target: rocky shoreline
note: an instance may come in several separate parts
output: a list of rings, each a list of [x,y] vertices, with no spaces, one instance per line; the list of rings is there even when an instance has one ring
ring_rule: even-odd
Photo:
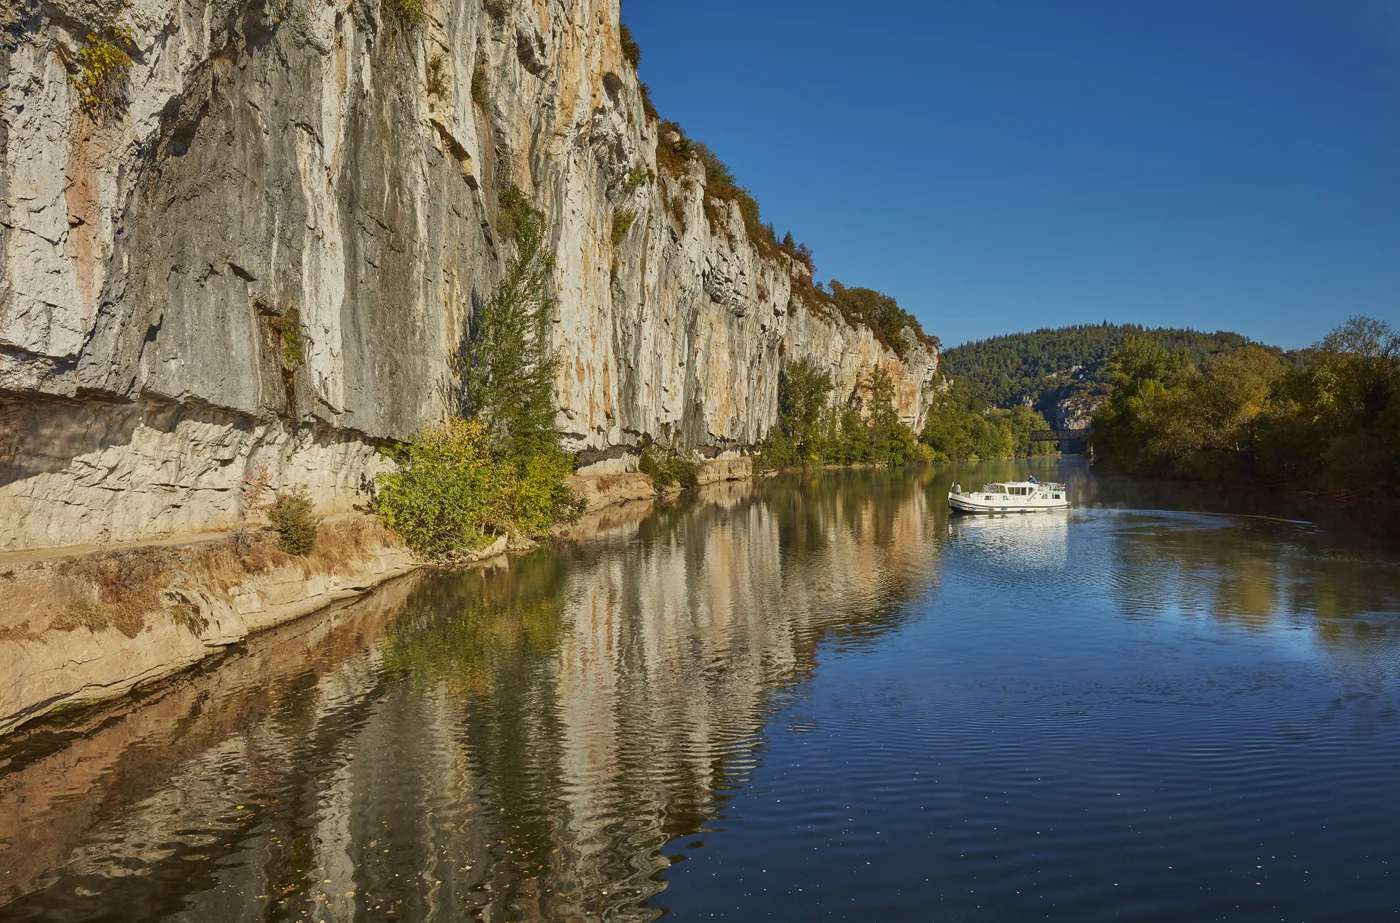
[[[335,519],[326,528],[325,550],[304,559],[275,556],[248,541],[249,533],[169,538],[159,543],[74,554],[71,549],[0,556],[0,584],[10,602],[0,613],[0,736],[59,710],[113,699],[214,657],[251,636],[363,594],[425,565],[363,514]],[[614,509],[647,506],[660,495],[647,476],[629,468],[625,459],[576,473],[569,484],[589,505],[583,522],[559,531],[560,538],[583,536]],[[750,458],[735,454],[706,461],[698,473],[701,485],[748,479],[752,474]],[[532,546],[511,547],[503,540],[475,556],[480,563]]]

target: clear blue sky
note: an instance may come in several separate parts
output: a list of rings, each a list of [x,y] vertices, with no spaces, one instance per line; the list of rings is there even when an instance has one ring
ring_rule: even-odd
[[[1400,0],[959,0],[839,2],[832,0],[626,0],[623,15],[643,49],[641,72],[661,113],[713,148],[760,201],[764,218],[814,248],[820,276],[891,293],[948,345],[1006,332],[1102,320],[1229,330],[1289,348],[1308,345],[1353,313],[1400,321]]]

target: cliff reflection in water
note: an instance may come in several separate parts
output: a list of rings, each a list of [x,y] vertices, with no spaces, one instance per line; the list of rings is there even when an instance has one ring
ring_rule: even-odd
[[[796,484],[776,486],[759,501],[743,489],[712,493],[695,508],[661,511],[631,535],[588,544],[568,558],[544,553],[513,564],[508,572],[461,572],[424,587],[385,645],[384,668],[418,691],[410,699],[417,708],[441,709],[453,741],[437,758],[453,796],[442,804],[448,827],[471,835],[439,846],[436,859],[415,834],[390,850],[419,850],[411,868],[433,867],[455,906],[504,909],[509,918],[652,917],[643,901],[661,889],[656,877],[669,863],[660,850],[669,839],[702,830],[734,788],[746,783],[762,755],[763,722],[786,688],[810,671],[821,640],[854,642],[877,635],[898,620],[902,604],[928,580],[928,506],[917,485],[907,482],[887,491],[845,490],[804,494]],[[425,734],[386,749],[409,755]]]
[[[1,779],[10,796],[37,806],[27,826],[67,819],[32,863],[0,850],[0,902],[8,919],[331,920],[370,919],[650,919],[667,840],[701,830],[762,760],[764,718],[814,666],[818,644],[863,645],[897,624],[909,599],[931,583],[936,562],[930,546],[938,495],[920,480],[870,474],[809,491],[798,481],[765,485],[760,496],[732,485],[564,550],[546,548],[499,569],[445,573],[419,582],[382,638],[349,658],[282,676],[238,677],[230,686],[193,678],[163,706],[172,710],[154,740],[132,740],[137,709],[84,740],[96,759],[89,783],[70,788],[54,773],[65,752],[36,756]],[[168,768],[146,756],[143,771],[123,772],[136,750],[169,754]],[[11,828],[6,846],[18,846],[25,832]]]

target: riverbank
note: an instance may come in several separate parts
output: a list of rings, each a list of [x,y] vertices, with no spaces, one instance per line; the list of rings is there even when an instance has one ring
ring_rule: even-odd
[[[357,514],[326,524],[312,554],[298,559],[281,552],[273,535],[254,533],[75,555],[36,556],[0,566],[0,579],[7,601],[0,618],[0,734],[59,709],[123,695],[139,685],[184,670],[262,630],[282,624],[357,595],[420,566],[372,517]]]
[[[164,537],[154,542],[103,549],[88,547],[29,551],[0,556],[0,584],[7,604],[0,608],[0,735],[59,710],[111,699],[191,667],[255,635],[363,594],[386,582],[425,566],[372,517],[358,512],[327,521],[313,553],[300,559],[280,552],[271,533],[257,531]],[[569,487],[588,504],[584,519],[555,532],[562,539],[589,535],[612,509],[647,504],[661,496],[648,477],[621,461],[583,469],[569,479]],[[752,477],[750,458],[736,455],[705,461],[698,472],[701,485]],[[533,546],[512,547],[503,539],[472,557],[484,561]]]

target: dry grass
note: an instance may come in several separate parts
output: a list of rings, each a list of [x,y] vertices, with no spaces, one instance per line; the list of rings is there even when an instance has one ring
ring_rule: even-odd
[[[10,641],[23,642],[39,641],[42,636],[31,628],[30,622],[26,620],[17,626],[0,626],[0,642]]]
[[[53,619],[51,627],[62,632],[84,627],[94,631],[112,627],[128,637],[134,637],[144,628],[146,612],[159,607],[159,592],[171,579],[174,552],[162,549],[150,551],[97,556],[64,562],[58,566],[58,574],[66,579],[68,602]]]
[[[294,557],[281,549],[275,532],[244,532],[230,539],[189,549],[146,549],[105,554],[63,562],[56,569],[64,584],[64,600],[50,627],[64,632],[82,628],[96,631],[114,628],[131,638],[143,631],[149,614],[160,612],[195,632],[204,626],[193,600],[200,589],[229,601],[232,590],[253,578],[293,565],[301,567],[303,578],[347,572],[383,548],[396,546],[393,536],[374,518],[358,518],[325,525],[311,554]]]

